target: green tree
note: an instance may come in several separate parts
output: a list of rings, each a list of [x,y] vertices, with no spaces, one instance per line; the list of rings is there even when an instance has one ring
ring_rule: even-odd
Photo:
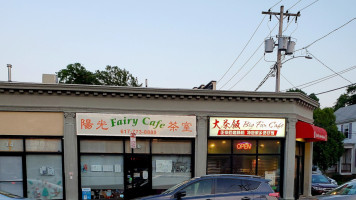
[[[356,104],[356,84],[354,84],[347,87],[346,93],[340,95],[340,96],[337,100],[337,101],[334,106],[334,109],[335,111],[342,107],[343,107]]]
[[[95,74],[100,83],[104,85],[109,85],[124,86],[141,87],[142,85],[143,84],[139,84],[137,78],[136,78],[131,74],[127,70],[118,68],[117,66],[113,66],[107,65],[105,69],[105,71],[101,71],[97,70]]]
[[[310,97],[311,98],[319,102],[319,98],[313,93],[312,92],[309,96],[307,93],[300,89],[296,88],[294,89],[290,89],[285,92],[299,92]]]
[[[344,152],[343,141],[345,137],[342,133],[338,131],[336,124],[336,118],[334,114],[334,110],[331,108],[326,108],[322,109],[318,108],[314,110],[313,116],[315,125],[323,128],[326,130],[328,137],[326,142],[318,142],[314,143],[313,150],[313,164],[318,166],[322,171],[324,171],[338,162],[340,158]]]
[[[73,63],[75,64],[71,64],[67,65],[66,69],[61,70],[57,73],[59,80],[60,83],[73,84],[87,84],[96,85],[100,84],[95,74],[89,71],[83,66],[79,63]]]
[[[139,84],[137,79],[125,69],[121,69],[116,66],[110,67],[112,66],[107,65],[104,71],[97,70],[95,73],[90,72],[83,66],[79,63],[75,63],[67,65],[66,69],[62,69],[57,73],[60,83],[73,84],[80,84],[103,85],[125,86],[140,87],[143,85]]]

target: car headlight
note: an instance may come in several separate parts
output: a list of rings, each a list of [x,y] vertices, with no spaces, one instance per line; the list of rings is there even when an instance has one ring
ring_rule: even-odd
[[[315,190],[320,191],[321,190],[322,192],[323,188],[315,186],[313,186],[312,189]]]

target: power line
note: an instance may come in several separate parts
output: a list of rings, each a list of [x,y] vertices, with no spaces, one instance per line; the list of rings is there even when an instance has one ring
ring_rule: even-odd
[[[224,74],[218,81],[218,83],[223,79],[233,66],[239,58],[246,48],[257,31],[261,25],[264,20],[266,16],[264,16],[260,23],[252,35],[249,40],[246,44],[243,49],[237,57],[233,62],[228,69]],[[281,2],[284,0],[280,0],[271,7],[270,10]],[[223,87],[227,84],[226,82]],[[270,31],[270,34],[272,31],[274,30]],[[273,30],[275,28],[274,26]],[[222,88],[221,86],[220,90]],[[228,81],[229,82],[231,79]]]
[[[273,8],[274,7],[279,4],[279,3],[283,1],[284,0],[280,0],[280,1],[273,5],[270,9],[271,11]]]
[[[300,0],[297,2],[292,6],[288,9],[286,10],[289,11],[291,9],[301,1],[302,0]]]
[[[323,39],[331,34],[336,31],[342,28],[353,21],[354,19],[355,21],[356,17],[350,20],[346,23],[335,29],[327,34],[316,40],[310,44],[302,48],[295,51],[295,52],[298,51],[305,49],[309,47],[319,41]]]
[[[341,87],[334,89],[322,92],[316,94],[314,95],[318,95],[330,92],[341,89],[347,87],[354,85],[356,83],[352,83],[352,84]]]
[[[338,73],[336,72],[321,61],[317,58],[311,53],[308,51],[309,54],[313,57],[324,66],[339,76],[345,80],[351,83],[352,83],[352,82],[342,76]]]
[[[272,76],[275,70],[275,65],[276,64],[272,65],[270,71],[269,72],[261,82],[255,90],[256,91],[266,82],[268,78]]]
[[[230,66],[226,72],[225,71],[224,75],[217,81],[220,82],[230,70],[242,54],[250,42],[257,31],[261,25],[264,20],[266,16],[261,20],[261,21],[258,26],[255,30],[254,32],[244,47],[240,53]]]
[[[244,76],[231,87],[229,89],[230,91],[233,87],[237,86],[235,85],[237,84],[245,78],[252,70],[253,69],[254,69],[257,64],[261,61],[264,56],[262,56],[254,65]]]
[[[331,74],[333,75],[329,75],[312,81],[296,86],[294,86],[294,88],[298,88],[301,89],[306,88],[319,83],[335,77],[336,76],[338,75],[336,74]],[[355,66],[348,68],[337,73],[342,74],[352,70],[356,69],[356,66]],[[283,90],[283,92],[288,90],[293,88],[288,88],[290,89]]]
[[[320,0],[317,0],[313,2],[312,3],[305,7],[300,10],[301,11],[309,7],[318,1]]]
[[[297,88],[293,85],[295,84],[292,84],[281,72],[281,76],[290,84],[295,88]]]

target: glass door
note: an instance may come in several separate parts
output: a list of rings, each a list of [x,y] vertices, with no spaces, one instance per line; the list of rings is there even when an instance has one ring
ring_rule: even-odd
[[[124,173],[125,179],[125,196],[124,194],[125,199],[130,199],[138,197],[150,195],[152,186],[151,177],[152,176],[151,171],[151,161],[150,156],[146,155],[126,155],[125,158],[124,163],[125,175]]]

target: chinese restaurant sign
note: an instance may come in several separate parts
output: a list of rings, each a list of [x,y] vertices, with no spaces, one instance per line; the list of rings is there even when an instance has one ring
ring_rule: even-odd
[[[124,114],[108,114],[86,113],[76,113],[76,119],[77,135],[110,136],[129,136],[134,133],[138,137],[196,137],[196,116],[182,116],[160,115],[146,115]]]
[[[211,117],[209,127],[210,127],[209,136],[227,137],[265,137],[272,138],[281,137],[285,137],[285,119],[275,118],[239,118],[221,117],[219,118]]]

